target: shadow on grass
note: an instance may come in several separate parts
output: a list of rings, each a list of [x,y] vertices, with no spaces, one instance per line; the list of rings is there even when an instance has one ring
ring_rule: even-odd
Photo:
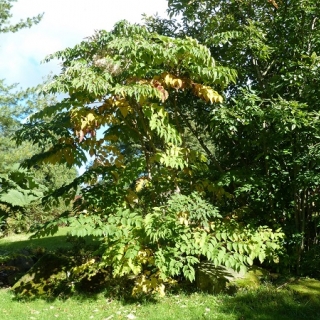
[[[197,304],[208,307],[215,313],[217,319],[248,320],[320,320],[320,301],[318,297],[310,298],[299,294],[287,289],[277,290],[273,285],[265,285],[258,288],[239,292],[233,296],[221,295],[215,296],[208,294],[201,294],[184,290],[179,293],[170,294],[166,297],[162,299],[151,295],[136,297],[130,297],[131,290],[127,283],[113,279],[103,283],[98,290],[88,291],[67,292],[66,288],[54,288],[57,290],[64,289],[62,295],[49,296],[45,295],[41,297],[37,296],[21,297],[17,296],[15,300],[25,300],[44,299],[50,302],[57,299],[62,300],[71,298],[83,303],[94,300],[99,300],[103,296],[103,301],[114,300],[118,301],[123,305],[130,305],[135,304],[155,306],[167,304],[169,309],[170,306],[177,307],[173,300],[178,299],[182,301],[180,304],[186,305],[186,308],[190,308],[191,313]],[[42,278],[48,279],[48,275],[43,275],[43,271],[38,270],[34,270],[36,274],[35,283]],[[31,283],[22,283],[26,290],[33,291],[37,286],[33,287],[29,287]],[[46,264],[53,266],[55,262],[52,256],[52,262],[48,257]],[[194,319],[211,319],[208,314],[208,317],[201,317],[195,316]],[[61,271],[57,264],[56,275]],[[68,285],[68,280],[60,284],[63,285]],[[170,314],[176,312],[171,309]],[[65,263],[70,263],[70,260],[66,260]],[[45,285],[50,285],[50,283],[45,283]]]
[[[309,298],[313,300],[316,299],[320,300],[320,281],[318,280],[307,278],[301,278],[288,284],[289,288],[307,298]]]
[[[284,289],[280,291],[271,286],[263,287],[256,290],[240,292],[232,297],[225,297],[222,304],[218,310],[225,314],[234,315],[239,320],[300,320],[304,319],[313,320],[320,320],[320,301],[319,297],[311,299],[302,296],[290,290]]]
[[[102,295],[106,300],[115,300],[120,302],[124,305],[140,303],[155,303],[158,299],[153,295],[141,295],[135,298],[131,294],[133,286],[133,281],[124,277],[120,278],[113,278],[110,272],[106,270],[100,271],[89,278],[85,276],[81,279],[72,279],[68,278],[68,271],[80,264],[74,257],[49,253],[42,257],[11,289],[15,296],[14,300],[23,301],[31,301],[39,299],[50,301],[59,300],[67,300],[71,298],[81,302],[85,302],[89,300],[100,300]]]
[[[23,249],[24,248],[35,248],[39,247],[44,248],[48,250],[55,250],[59,248],[71,248],[72,244],[71,243],[67,241],[68,236],[66,235],[58,235],[56,236],[48,237],[36,239],[32,239],[16,241],[12,242],[1,242],[0,245],[0,251],[9,251],[11,252]]]
[[[53,235],[40,238],[29,238],[32,234],[26,235],[17,235],[12,238],[11,237],[0,239],[0,251],[8,251],[12,252],[20,250],[26,248],[44,248],[49,251],[54,251],[58,249],[68,249],[73,248],[75,244],[71,239],[76,237],[71,237],[69,233],[71,229],[69,228],[61,228],[57,233]],[[92,236],[87,236],[80,239],[87,245],[94,245],[98,244],[99,239]]]

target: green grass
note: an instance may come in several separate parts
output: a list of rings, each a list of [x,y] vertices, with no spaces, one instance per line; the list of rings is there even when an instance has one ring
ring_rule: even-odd
[[[306,278],[308,279],[299,279],[288,284],[289,287],[294,291],[300,294],[301,295],[311,299],[316,299],[314,300],[320,299],[320,281],[314,279],[310,279]]]
[[[5,249],[11,251],[19,250],[27,247],[32,248],[41,247],[45,248],[49,250],[54,250],[58,248],[64,248],[72,246],[70,243],[66,241],[68,232],[70,231],[70,228],[60,228],[56,234],[52,236],[49,236],[37,239],[29,239],[32,234],[14,234],[1,239],[0,240],[0,250]]]
[[[8,236],[4,238],[0,239],[0,253],[2,250],[11,251],[9,252],[17,251],[26,247],[31,248],[35,248],[39,247],[44,248],[49,251],[53,251],[60,248],[71,248],[73,244],[67,241],[68,234],[72,229],[68,227],[62,227],[64,228],[59,228],[58,232],[52,236],[48,236],[37,239],[30,239],[31,234],[16,234]],[[86,243],[94,243],[96,240],[91,237],[85,237]]]
[[[103,292],[98,294],[77,294],[68,298],[22,300],[15,297],[9,289],[0,289],[0,319],[12,320],[63,319],[86,319],[113,320],[117,319],[174,320],[178,319],[185,320],[209,319],[232,320],[320,320],[320,281],[311,280],[303,282],[297,282],[296,287],[282,286],[280,290],[269,284],[258,288],[239,292],[233,296],[222,295],[216,296],[199,293],[188,293],[170,294],[163,298],[135,300],[127,300],[121,296],[115,295],[115,288],[105,288]],[[17,235],[0,239],[0,251],[10,251],[19,250],[26,247],[40,247],[50,251],[59,248],[72,247],[70,243],[66,241],[69,228],[62,228],[55,236],[29,240],[29,235]]]
[[[320,320],[320,303],[299,297],[291,291],[285,289],[280,291],[269,285],[253,291],[245,291],[233,296],[215,296],[197,293],[169,295],[161,299],[129,302],[121,299],[111,299],[105,294],[100,294],[93,296],[77,296],[64,300],[46,300],[40,299],[29,301],[16,300],[7,288],[0,290],[0,318],[8,320],[43,319],[49,320],[54,319],[98,319],[103,320],[110,319],[129,319],[162,320],[174,320],[178,319],[185,320],[207,319],[230,320]]]

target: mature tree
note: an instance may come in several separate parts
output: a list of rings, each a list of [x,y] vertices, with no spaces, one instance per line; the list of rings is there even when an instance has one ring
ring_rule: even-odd
[[[37,111],[36,110],[35,106],[31,106],[32,96],[31,98],[28,91],[16,91],[16,85],[6,86],[3,80],[0,83],[0,160],[0,168],[1,172],[8,171],[14,163],[18,163],[31,156],[31,152],[32,148],[30,144],[25,148],[17,149],[12,138],[15,131],[20,125],[20,122],[31,112]]]
[[[157,18],[147,18],[147,24],[149,29],[177,37],[191,36],[209,47],[212,54],[223,65],[234,68],[238,74],[237,81],[225,90],[226,100],[222,105],[210,111],[207,116],[198,117],[197,132],[203,128],[210,137],[203,145],[203,151],[208,143],[214,146],[214,156],[217,164],[212,167],[210,179],[221,186],[233,196],[226,204],[226,210],[233,210],[244,221],[258,225],[267,224],[271,227],[283,226],[287,236],[286,244],[290,258],[289,265],[294,265],[299,270],[302,255],[310,250],[314,256],[318,244],[319,230],[319,145],[319,59],[318,54],[320,47],[319,6],[316,0],[299,1],[235,0],[224,1],[214,0],[204,1],[168,0],[171,17],[179,13],[180,27],[170,21]],[[314,270],[320,269],[316,264]]]
[[[75,164],[80,165],[86,162],[86,151],[95,157],[94,163],[82,176],[75,179],[72,183],[57,190],[45,199],[53,205],[58,197],[73,199],[78,186],[82,187],[82,197],[76,204],[74,212],[46,225],[43,233],[53,231],[59,223],[70,223],[74,234],[81,236],[90,234],[104,236],[105,242],[101,248],[102,260],[96,264],[91,260],[93,269],[112,266],[113,274],[119,276],[130,273],[138,274],[135,290],[162,290],[165,281],[177,275],[183,275],[190,280],[194,280],[194,267],[203,259],[237,269],[252,263],[254,258],[263,260],[275,257],[282,234],[261,226],[255,229],[239,223],[230,211],[221,214],[216,206],[216,199],[228,197],[228,193],[208,179],[211,165],[219,169],[213,150],[204,145],[207,133],[196,131],[197,115],[204,117],[222,103],[223,98],[213,87],[220,88],[236,81],[236,75],[233,69],[220,66],[212,57],[209,50],[192,38],[177,39],[148,32],[145,27],[119,22],[111,32],[99,31],[94,36],[74,47],[53,54],[48,59],[58,58],[62,60],[63,71],[45,88],[45,93],[64,93],[69,95],[61,102],[46,108],[31,118],[17,134],[18,142],[27,140],[39,145],[45,150],[24,163],[28,166],[45,162]],[[102,127],[106,130],[101,137],[97,135],[97,130]],[[80,273],[84,268],[73,270]]]

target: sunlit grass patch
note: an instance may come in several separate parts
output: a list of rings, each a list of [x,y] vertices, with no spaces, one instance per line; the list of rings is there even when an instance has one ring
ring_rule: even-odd
[[[70,231],[70,228],[65,227],[63,228],[59,228],[58,232],[52,236],[49,236],[37,239],[29,239],[32,235],[31,233],[27,234],[16,234],[10,235],[0,239],[0,249],[7,249],[11,251],[15,250],[19,250],[26,247],[32,248],[41,247],[51,250],[62,247],[71,247],[70,243],[66,241],[68,232]]]
[[[182,292],[178,294],[169,294],[163,298],[128,300],[120,296],[111,298],[107,291],[94,295],[76,295],[68,299],[46,300],[42,299],[30,300],[22,300],[14,299],[12,294],[8,289],[0,291],[0,316],[7,320],[44,319],[93,319],[106,320],[117,319],[174,320],[178,319],[185,320],[207,319],[228,320],[304,320],[320,320],[320,304],[313,301],[309,301],[290,290],[285,289],[277,290],[274,286],[266,285],[257,289],[243,290],[234,296],[220,295],[215,296],[207,294]]]
[[[88,319],[111,320],[119,319],[172,320],[180,319],[185,320],[207,319],[234,320],[320,320],[320,299],[311,299],[308,294],[312,293],[314,295],[320,294],[320,282],[310,279],[305,279],[289,285],[279,287],[269,284],[265,284],[249,289],[242,289],[233,296],[223,295],[212,295],[186,290],[175,289],[175,293],[168,293],[164,298],[143,296],[136,299],[129,296],[131,291],[120,283],[110,282],[101,293],[76,292],[72,295],[60,295],[54,298],[47,297],[28,299],[19,299],[8,289],[0,289],[0,319],[10,320],[65,319]],[[66,241],[69,228],[61,228],[57,235],[39,239],[28,239],[29,235],[21,235],[0,239],[0,249],[11,250],[19,250],[26,247],[39,246],[53,251],[64,246],[72,246],[72,243]]]
[[[109,300],[102,295],[91,299],[88,296],[84,301],[75,297],[72,299],[64,300],[58,299],[53,301],[40,299],[30,301],[24,300],[15,300],[9,290],[0,290],[0,315],[1,319],[14,320],[24,320],[29,319],[33,320],[40,319],[44,319],[48,320],[55,319],[105,319],[113,315],[116,319],[117,311],[121,310],[122,306],[120,302],[118,301]]]
[[[271,285],[267,285],[258,287],[257,289],[243,290],[237,293],[234,297],[226,298],[220,309],[223,313],[232,311],[240,317],[238,319],[276,320],[307,319],[320,319],[320,303],[313,301],[307,300],[303,297],[284,287],[280,290]]]
[[[320,282],[319,280],[311,279],[305,278],[307,279],[300,279],[289,284],[288,285],[289,288],[294,291],[305,297],[319,302],[320,304]]]

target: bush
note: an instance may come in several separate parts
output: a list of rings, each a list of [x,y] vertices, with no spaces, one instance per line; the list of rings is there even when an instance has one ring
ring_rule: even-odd
[[[189,196],[178,194],[172,195],[166,205],[153,208],[152,212],[145,214],[138,209],[129,209],[117,208],[105,221],[101,220],[101,214],[90,213],[86,212],[69,219],[73,235],[81,236],[88,235],[99,235],[104,236],[104,242],[96,253],[102,258],[97,261],[93,260],[75,271],[80,274],[88,272],[93,274],[102,268],[112,267],[113,277],[121,277],[127,275],[133,275],[135,280],[134,294],[141,292],[157,292],[163,294],[166,286],[174,282],[175,277],[183,277],[191,281],[195,281],[195,271],[198,264],[202,261],[210,261],[216,266],[222,265],[236,270],[245,269],[247,265],[252,265],[254,259],[258,258],[261,262],[266,259],[277,259],[277,251],[280,247],[279,243],[283,235],[281,232],[274,232],[266,227],[254,228],[244,227],[234,219],[224,220],[216,208],[201,198],[199,194],[194,193]]]

